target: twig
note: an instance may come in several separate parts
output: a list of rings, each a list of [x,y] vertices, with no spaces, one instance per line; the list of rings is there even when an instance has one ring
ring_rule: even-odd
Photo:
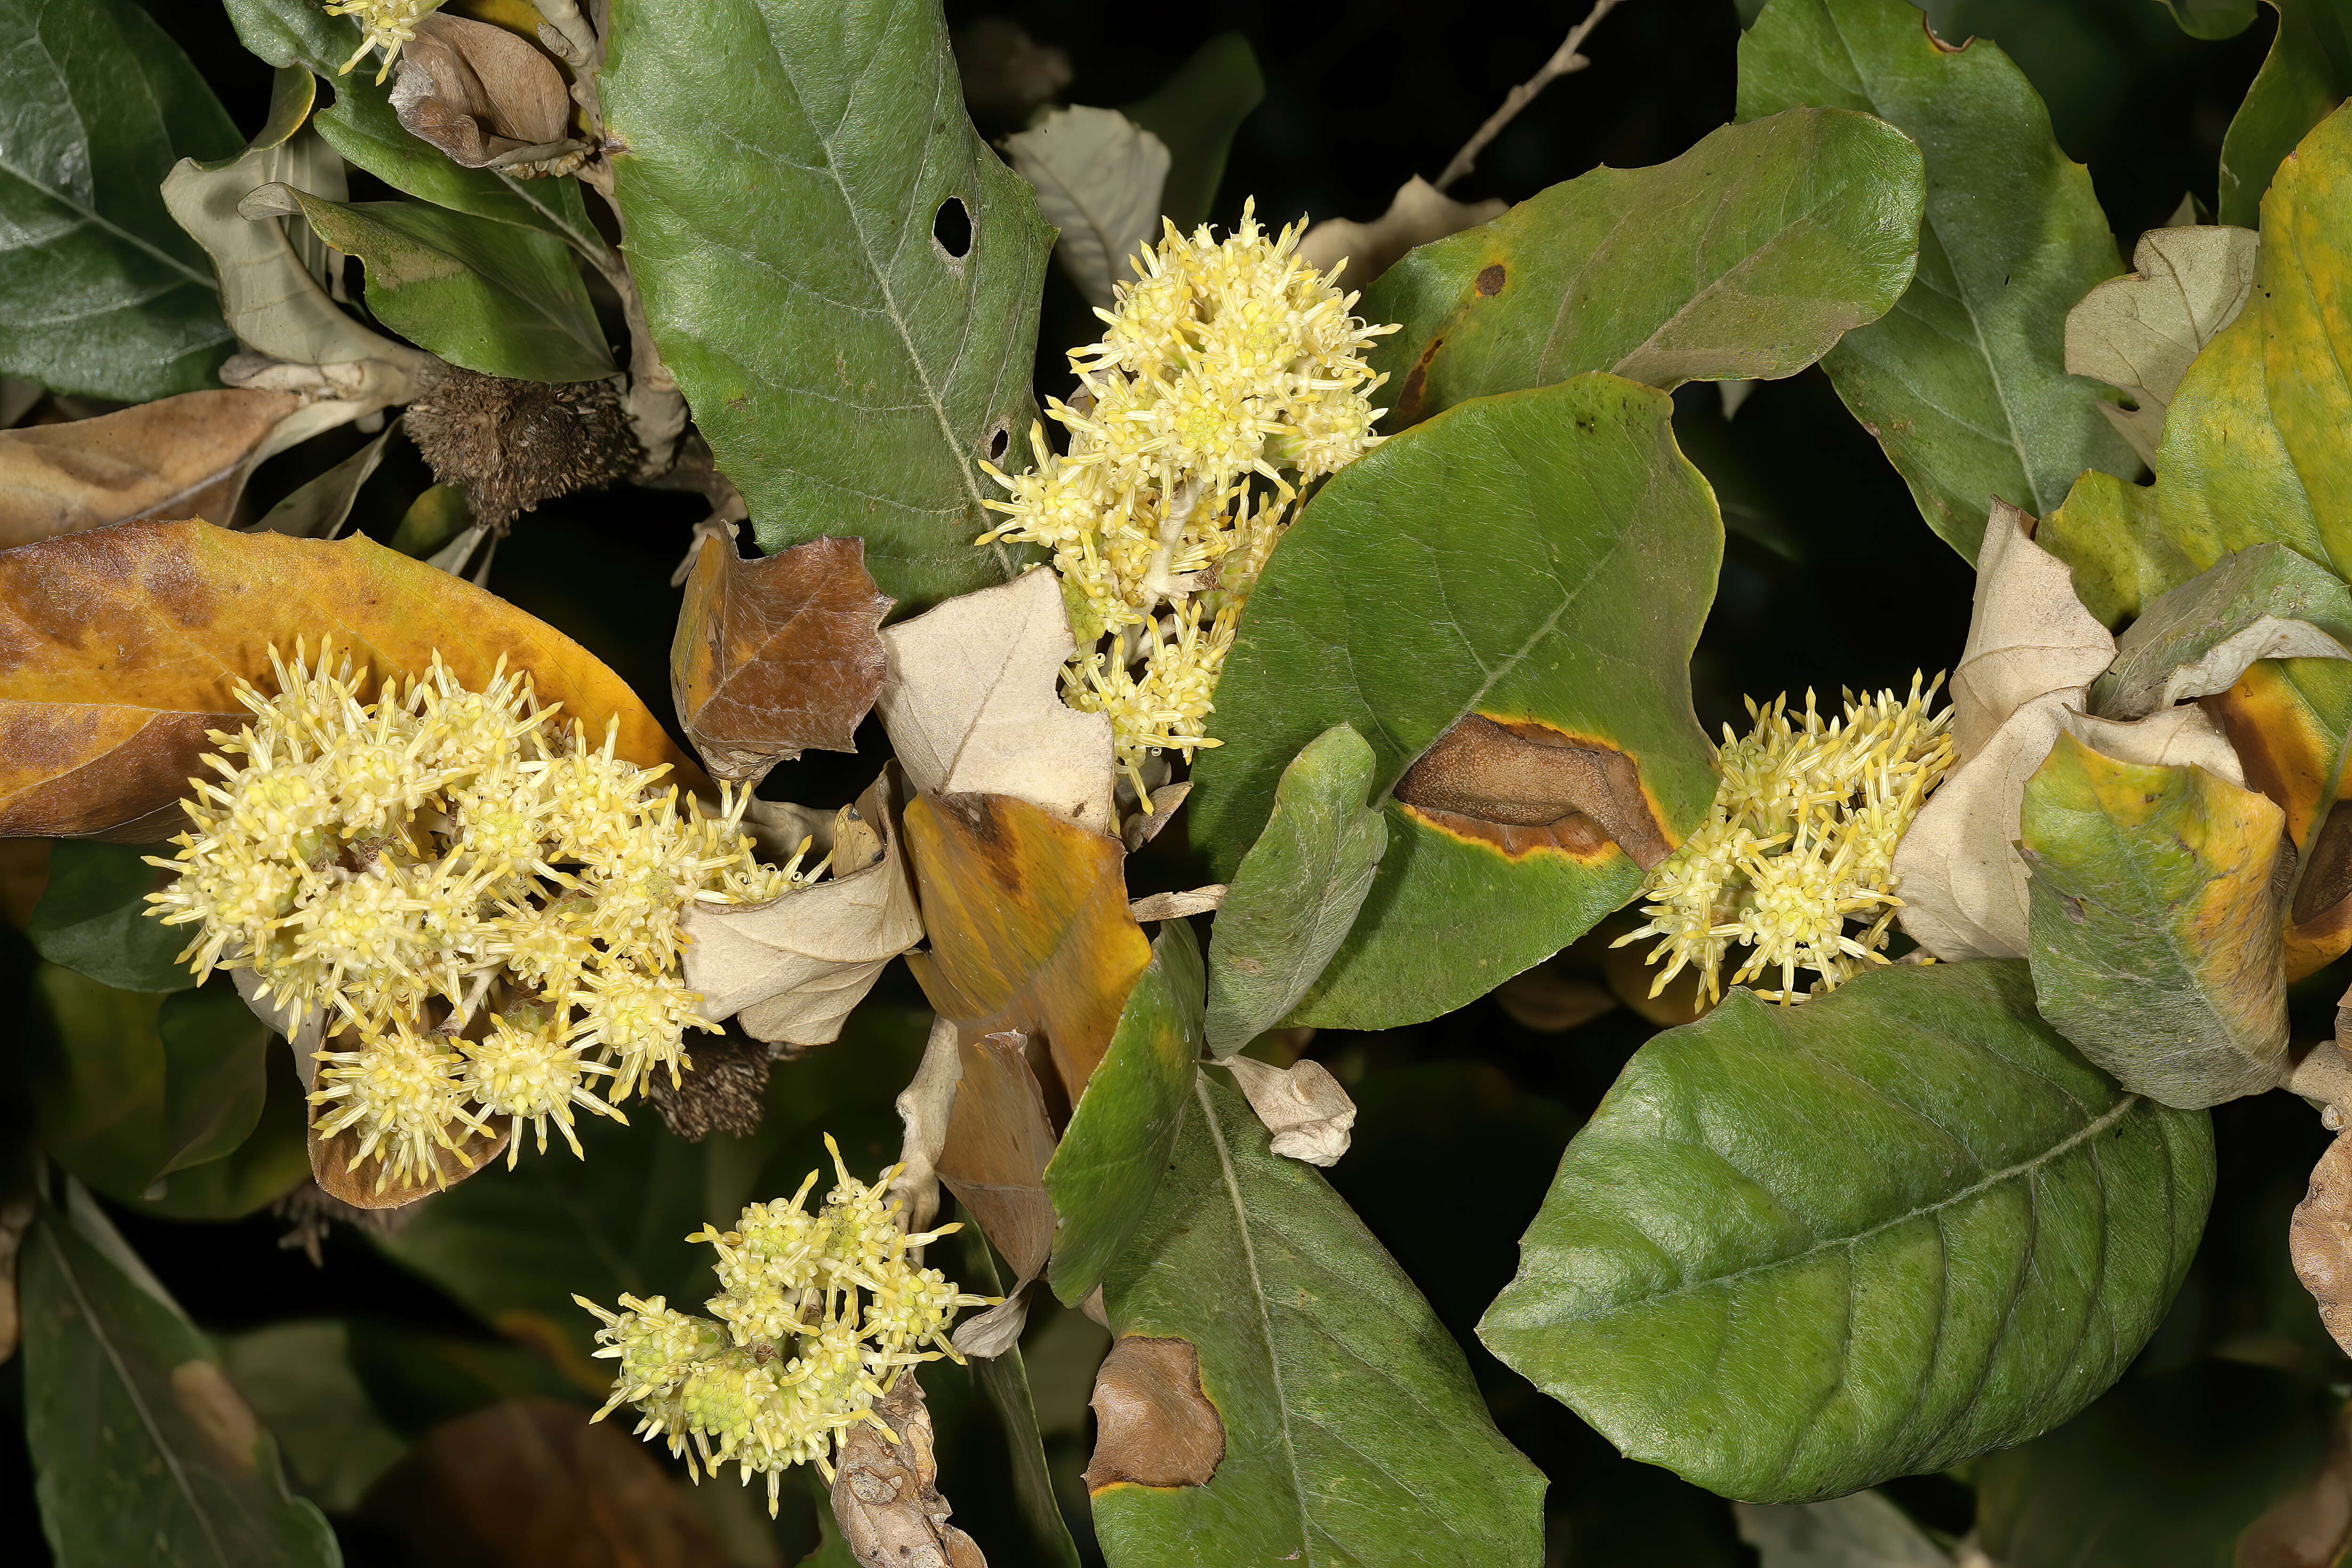
[[[1454,157],[1433,186],[1441,193],[1470,172],[1476,158],[1510,121],[1555,79],[1585,68],[1591,62],[1577,50],[1594,27],[1618,4],[1620,0],[1596,0],[1590,13],[1570,30],[1561,46],[1538,73],[1524,83],[1511,89],[1501,107],[1486,121]]]

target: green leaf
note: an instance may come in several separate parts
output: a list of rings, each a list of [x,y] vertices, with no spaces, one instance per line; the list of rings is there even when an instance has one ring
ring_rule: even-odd
[[[1030,188],[982,142],[966,118],[939,6],[832,0],[620,0],[614,6],[603,97],[614,132],[628,149],[612,159],[632,270],[642,287],[654,335],[725,471],[746,498],[761,548],[772,552],[828,533],[862,536],[869,572],[902,605],[976,589],[1013,575],[1021,557],[1009,547],[972,548],[993,517],[980,503],[996,494],[976,465],[1023,459],[1034,411],[1028,383],[1050,238]],[[952,203],[968,221],[967,253],[955,256],[932,237],[936,214]]]
[[[2343,647],[2352,640],[2352,589],[2329,571],[2284,545],[2264,542],[2238,552],[2151,603],[2117,641],[2116,660],[2090,689],[2091,710],[2102,716],[2130,721],[2184,700],[2226,691],[2255,659],[2295,656],[2320,658],[2352,658]]]
[[[1740,1505],[1737,1510],[1741,1538],[1758,1549],[1759,1568],[1953,1568],[1953,1559],[1934,1544],[1920,1526],[1881,1492],[1868,1491],[1814,1504]]]
[[[251,1132],[230,1153],[180,1168],[134,1197],[120,1199],[135,1211],[168,1219],[218,1220],[240,1218],[268,1205],[310,1178],[306,1092],[291,1053],[266,1037],[263,1045],[264,1099]]]
[[[2286,155],[2352,94],[2352,12],[2338,0],[2269,0],[2280,17],[2270,50],[2224,136],[2221,156],[2218,218],[2222,224],[2254,227],[2263,198]]]
[[[993,1357],[975,1357],[968,1363],[974,1381],[979,1384],[1002,1432],[1020,1514],[1030,1533],[1030,1546],[1050,1568],[1077,1568],[1081,1559],[1055,1498],[1023,1352],[1016,1342]],[[1005,1288],[988,1242],[976,1225],[968,1225],[959,1237],[959,1254],[962,1260],[960,1282],[971,1294],[1000,1295]]]
[[[2179,1109],[2199,1109],[2277,1086],[2287,1072],[2288,1029],[2283,963],[2283,889],[2277,879],[2284,816],[2275,804],[2200,768],[2116,763],[2062,732],[2049,756],[2025,784],[2020,847],[2029,868],[2031,962],[2040,1012],[2074,1045],[2129,1089]]]
[[[1537,744],[1559,743],[1634,776],[1618,800],[1627,821],[1596,830],[1606,801],[1511,802],[1512,821],[1565,824],[1557,835],[1385,800],[1390,843],[1355,928],[1293,1016],[1318,1026],[1374,1028],[1435,1017],[1563,948],[1636,890],[1643,868],[1604,834],[1630,831],[1659,858],[1701,820],[1715,794],[1712,753],[1691,712],[1687,668],[1720,561],[1722,529],[1706,484],[1674,447],[1667,395],[1605,374],[1463,404],[1395,437],[1334,476],[1304,509],[1255,589],[1217,692],[1216,748],[1199,756],[1190,806],[1194,840],[1226,881],[1269,818],[1282,769],[1305,745],[1336,723],[1350,723],[1374,750],[1376,802],[1456,724],[1533,726]]]
[[[1177,919],[1162,922],[1150,961],[1127,999],[1107,1052],[1087,1081],[1042,1179],[1057,1217],[1047,1280],[1060,1300],[1074,1305],[1094,1290],[1118,1249],[1140,1221],[1161,1181],[1185,1109],[1202,1043],[1204,980],[1201,952],[1189,924]]]
[[[277,502],[252,528],[297,537],[332,539],[341,533],[359,493],[377,468],[400,424],[397,415],[386,422],[382,432],[352,455]]]
[[[1878,970],[1801,1007],[1776,1008],[1737,988],[1705,1019],[1655,1037],[1637,1053],[1569,1151],[1524,1244],[1520,1271],[1481,1322],[1480,1336],[1503,1360],[1580,1414],[1623,1451],[1723,1494],[1756,1501],[1811,1501],[1954,1462],[2055,1426],[2105,1389],[2144,1344],[2189,1266],[2210,1197],[2213,1172],[2210,1120],[2123,1092],[2036,1016],[2024,963],[1982,961]]]
[[[333,1531],[317,1508],[289,1494],[275,1444],[223,1375],[210,1348],[86,1194],[75,1190],[64,1213],[45,1204],[24,1246],[19,1283],[24,1331],[26,1425],[45,1529],[60,1564],[154,1564],[170,1568],[328,1568],[341,1562]]]
[[[1161,194],[1162,214],[1187,233],[1209,216],[1236,131],[1265,97],[1265,79],[1246,37],[1236,31],[1213,35],[1150,95],[1120,110],[1138,125],[1158,136],[1170,152],[1171,163]]]
[[[41,957],[107,985],[127,991],[165,993],[194,988],[199,980],[176,958],[192,935],[189,928],[165,925],[152,915],[145,897],[168,877],[144,862],[154,847],[117,845],[90,840],[60,840],[52,847],[48,879],[26,929]]]
[[[1417,247],[1371,284],[1360,309],[1365,320],[1402,324],[1376,348],[1370,363],[1388,375],[1397,427],[1468,398],[1554,383],[1600,370],[1668,390],[1686,381],[1785,377],[1811,364],[1849,331],[1884,316],[1912,279],[1923,200],[1920,152],[1905,135],[1874,119],[1833,109],[1795,110],[1756,124],[1720,128],[1673,162],[1638,170],[1601,169],[1538,194],[1489,224]]]
[[[2252,24],[2256,15],[2255,0],[2162,0],[2168,10],[2184,32],[2194,38],[2217,41],[2235,37]]]
[[[59,1049],[37,1092],[42,1143],[62,1165],[99,1190],[124,1201],[137,1198],[171,1173],[218,1160],[238,1148],[259,1121],[267,1091],[266,1055],[275,1037],[250,1012],[226,981],[166,996],[116,990],[54,964],[41,966],[33,988],[46,1005]]]
[[[1114,1333],[1183,1340],[1199,1352],[1199,1384],[1223,1427],[1223,1453],[1205,1485],[1166,1487],[1111,1482],[1092,1495],[1097,1527],[1107,1560],[1124,1568],[1297,1560],[1320,1563],[1486,1565],[1533,1563],[1541,1555],[1543,1477],[1496,1431],[1460,1352],[1403,1273],[1314,1169],[1271,1154],[1266,1131],[1237,1092],[1202,1077],[1171,1170],[1140,1230],[1104,1279],[1105,1302]]]
[[[322,1507],[338,1514],[354,1510],[373,1481],[403,1455],[408,1446],[382,1421],[352,1366],[349,1325],[334,1319],[278,1323],[222,1340],[223,1365],[230,1380],[272,1432],[285,1441],[287,1463],[305,1489]]]
[[[73,0],[69,3],[16,4],[0,10],[0,373],[29,378],[61,392],[141,402],[214,385],[215,368],[232,346],[205,253],[172,221],[159,195],[159,183],[182,156],[215,157],[235,151],[242,140],[212,92],[180,49],[133,0]]]
[[[1353,925],[1389,839],[1381,814],[1368,807],[1376,761],[1372,749],[1344,721],[1311,741],[1282,772],[1266,828],[1244,858],[1216,916],[1210,952],[1204,1042],[1213,1056],[1228,1057],[1281,1021],[1312,985]]]
[[[553,237],[412,202],[341,204],[279,185],[321,240],[365,262],[368,307],[385,325],[453,363],[490,375],[542,382],[580,382],[611,375],[615,367],[571,250]]]
[[[1915,138],[1926,156],[1927,196],[1916,279],[1889,315],[1847,335],[1822,363],[1843,402],[1880,441],[1933,531],[1973,562],[1993,496],[2044,516],[2085,468],[2130,477],[2139,466],[2127,443],[2094,407],[2095,385],[2063,372],[2063,348],[2066,313],[2095,284],[2123,270],[2085,168],[2066,159],[2053,138],[2044,104],[2006,54],[1982,39],[1954,52],[1939,47],[1905,0],[1772,0],[1739,45],[1738,117],[1748,121],[1805,102],[1874,112]]]

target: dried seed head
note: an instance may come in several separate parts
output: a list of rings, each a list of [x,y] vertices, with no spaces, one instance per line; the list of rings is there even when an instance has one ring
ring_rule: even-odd
[[[643,457],[613,381],[551,384],[509,380],[443,364],[434,372],[405,416],[406,426],[440,482],[462,488],[477,518],[497,529],[545,500],[578,491],[602,489],[634,475]]]

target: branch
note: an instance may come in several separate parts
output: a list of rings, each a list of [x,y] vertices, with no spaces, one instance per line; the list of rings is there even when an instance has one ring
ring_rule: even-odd
[[[1454,156],[1433,185],[1441,193],[1470,172],[1477,156],[1534,98],[1557,78],[1583,68],[1591,62],[1577,51],[1586,37],[1620,0],[1596,0],[1588,16],[1572,28],[1560,47],[1538,72],[1524,83],[1511,89],[1501,107],[1486,121]]]

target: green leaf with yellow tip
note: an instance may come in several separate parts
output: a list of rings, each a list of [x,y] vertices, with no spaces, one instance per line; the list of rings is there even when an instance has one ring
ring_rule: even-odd
[[[2131,1090],[2179,1109],[2200,1109],[2276,1086],[2286,1072],[2288,1037],[2283,960],[2283,903],[2275,878],[2284,842],[2280,807],[2200,768],[2129,763],[2109,759],[2063,732],[2023,793],[2021,850],[2030,870],[2030,955],[2039,1012],[2077,1047]]]
[[[1285,766],[1332,725],[1350,723],[1375,753],[1369,798],[1385,813],[1390,843],[1352,931],[1291,1017],[1318,1026],[1377,1028],[1428,1018],[1457,1007],[1559,950],[1633,894],[1644,872],[1703,819],[1716,792],[1711,750],[1690,709],[1688,660],[1711,599],[1723,537],[1712,493],[1673,441],[1668,395],[1609,374],[1463,403],[1405,431],[1335,475],[1303,509],[1253,595],[1217,693],[1213,732],[1223,744],[1199,755],[1189,807],[1194,841],[1228,881],[1270,817]]]

